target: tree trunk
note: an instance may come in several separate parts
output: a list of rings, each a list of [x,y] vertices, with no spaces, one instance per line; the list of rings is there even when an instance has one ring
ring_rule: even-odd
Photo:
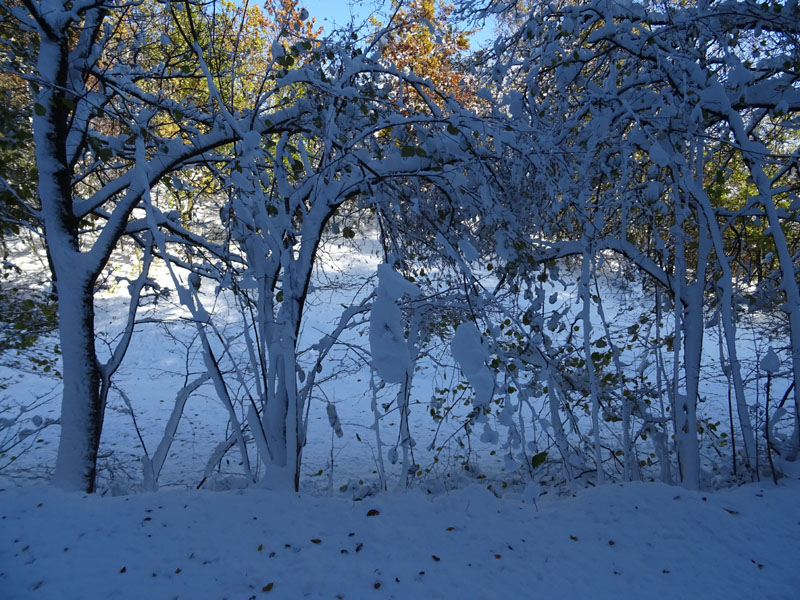
[[[93,285],[91,281],[77,281],[68,277],[62,277],[58,288],[60,333],[63,365],[63,394],[61,412],[61,434],[53,483],[64,490],[93,492],[95,487],[96,463],[103,422],[104,410],[102,396],[100,392],[101,376],[94,345],[94,322]]]
[[[690,288],[687,305],[684,309],[684,365],[686,394],[677,396],[674,408],[679,465],[682,485],[689,489],[699,489],[700,481],[700,462],[697,431],[697,407],[703,336],[702,303],[702,282],[695,282]]]
[[[705,231],[701,229],[698,233],[697,262],[695,281],[687,287],[687,295],[682,322],[684,346],[684,366],[686,395],[675,403],[676,434],[678,442],[678,456],[681,469],[681,482],[683,486],[692,489],[700,489],[700,460],[697,431],[697,410],[704,331],[703,308],[707,263],[712,244]]]
[[[583,331],[583,345],[587,374],[590,384],[591,406],[591,413],[594,447],[594,456],[597,468],[597,482],[600,484],[604,483],[604,475],[602,463],[601,442],[599,428],[599,411],[600,407],[599,396],[599,387],[591,350],[592,344],[591,297],[589,285],[593,269],[591,243],[589,239],[584,239],[585,248],[582,259],[582,269],[579,288],[583,306],[581,315]]]
[[[265,476],[265,485],[278,489],[299,488],[299,480],[302,444],[302,406],[299,407],[296,378],[297,359],[296,354],[296,332],[298,328],[299,308],[300,301],[286,290],[283,303],[278,313],[277,322],[272,329],[274,338],[268,345],[269,381],[263,428],[267,435],[267,443],[269,450],[267,472]]]
[[[103,396],[101,392],[101,376],[94,345],[94,284],[102,262],[81,253],[78,240],[78,222],[74,215],[70,168],[67,155],[69,111],[64,101],[68,79],[69,39],[58,32],[49,29],[41,36],[37,68],[43,83],[34,96],[35,105],[41,107],[33,114],[33,127],[38,175],[38,189],[48,254],[54,275],[58,282],[59,322],[63,367],[63,392],[61,412],[61,434],[53,483],[66,490],[93,492],[95,485],[96,461],[103,421]]]

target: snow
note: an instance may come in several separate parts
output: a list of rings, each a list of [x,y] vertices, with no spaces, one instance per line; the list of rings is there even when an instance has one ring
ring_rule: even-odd
[[[668,165],[670,160],[667,153],[661,145],[657,142],[653,142],[649,150],[649,156],[652,161],[660,167],[664,167]]]
[[[800,521],[795,514],[800,494],[799,472],[786,462],[780,466],[788,475],[777,487],[767,482],[716,492],[693,492],[657,484],[608,485],[593,489],[574,488],[575,495],[559,496],[550,482],[515,480],[509,454],[497,458],[507,471],[504,480],[471,478],[472,484],[441,482],[433,473],[404,493],[373,493],[369,485],[358,481],[374,468],[365,451],[369,424],[363,371],[326,388],[331,404],[313,403],[302,495],[255,489],[219,491],[168,490],[115,497],[71,495],[41,485],[14,489],[10,479],[0,479],[0,587],[2,598],[77,598],[94,597],[239,598],[260,597],[493,598],[507,595],[608,598],[613,597],[794,598],[800,578],[794,563],[800,549]],[[171,336],[158,336],[154,325],[141,325],[117,382],[131,394],[147,446],[155,449],[171,419],[170,408],[185,370],[183,348],[190,326],[169,323]],[[223,438],[227,415],[209,385],[190,397],[180,426],[169,437],[175,449],[166,460],[162,486],[194,486],[215,442]],[[140,464],[126,453],[141,452],[129,421],[112,393],[100,466],[104,474],[127,470],[133,479],[141,478]],[[484,388],[475,374],[492,376],[485,364],[489,356],[474,325],[465,323],[458,327],[452,346],[454,358],[481,400]],[[378,294],[403,318],[396,300],[415,295],[416,286],[373,257],[358,255],[359,268],[346,267],[343,282],[356,271],[379,274]],[[325,332],[349,291],[315,281],[313,321],[306,328]],[[98,331],[106,331],[125,311],[125,299],[112,294],[99,301]],[[430,420],[413,404],[410,431],[418,440],[416,462],[428,465],[424,452]],[[500,423],[479,422],[484,443],[496,446],[506,428],[501,412]],[[20,458],[20,463],[39,465],[49,462],[47,446]],[[571,302],[569,292],[542,287],[542,300]],[[429,371],[415,371],[415,387],[426,394],[432,388]],[[343,436],[332,441],[330,420],[334,401]],[[334,472],[336,484],[327,497],[322,480]],[[706,381],[710,404],[723,393]],[[383,421],[384,439],[391,440],[395,428]],[[216,481],[220,487],[238,485],[233,476]],[[20,386],[30,392],[43,383],[27,380]],[[400,325],[394,342],[407,349]],[[609,305],[613,304],[614,289],[602,292]],[[326,477],[312,477],[324,465]],[[106,485],[104,491],[131,492]]]
[[[108,498],[67,494],[42,486],[0,490],[0,584],[4,599],[155,598],[468,598],[530,597],[593,598],[795,598],[800,576],[795,564],[800,548],[800,523],[796,514],[800,482],[794,477],[776,485],[750,485],[718,493],[691,492],[659,484],[610,485],[578,491],[573,498],[532,497],[531,490],[498,498],[478,484],[444,496],[424,493],[383,494],[360,501],[253,490],[217,492],[167,492]]]
[[[760,368],[765,372],[771,375],[777,372],[780,368],[780,360],[778,356],[771,346],[760,362]]]
[[[452,354],[464,375],[475,390],[475,403],[479,406],[486,406],[491,401],[495,385],[494,377],[486,365],[489,358],[489,354],[485,344],[481,339],[480,333],[473,322],[464,322],[457,327],[451,343]]]
[[[411,282],[395,271],[387,264],[380,264],[377,268],[378,276],[379,280],[378,293],[384,293],[384,295],[392,300],[397,300],[406,295],[413,298],[419,296],[420,292],[418,286]]]
[[[643,196],[665,215],[667,190],[657,180],[666,166],[675,180],[673,191],[687,192],[715,226],[701,236],[694,283],[682,249],[691,224],[677,207],[675,228],[654,233],[657,248],[675,247],[673,288],[689,307],[667,315],[665,329],[686,314],[672,357],[680,357],[685,334],[685,385],[676,361],[674,373],[675,406],[689,398],[679,416],[623,401],[623,452],[609,411],[607,423],[599,420],[599,393],[591,381],[593,426],[582,413],[586,368],[566,362],[523,363],[537,380],[520,383],[513,349],[491,322],[492,310],[476,313],[479,325],[446,315],[421,333],[421,289],[386,264],[377,265],[377,290],[369,282],[376,264],[356,272],[345,268],[327,290],[311,291],[300,335],[302,349],[297,365],[293,337],[302,324],[282,329],[292,334],[267,341],[280,359],[262,385],[272,384],[276,367],[288,382],[272,398],[290,397],[287,409],[295,419],[295,371],[301,381],[321,376],[308,397],[309,434],[300,477],[302,494],[264,490],[253,483],[264,474],[266,456],[280,453],[272,443],[298,449],[293,422],[281,437],[278,402],[270,401],[267,437],[240,364],[244,344],[257,382],[257,362],[248,331],[242,331],[229,286],[210,299],[198,275],[173,280],[196,321],[214,315],[214,332],[235,385],[202,372],[217,370],[209,340],[193,336],[186,311],[141,319],[123,369],[114,376],[99,460],[99,496],[64,493],[37,483],[31,487],[12,487],[27,478],[62,480],[62,486],[85,490],[86,481],[52,476],[54,436],[60,434],[62,471],[79,473],[89,454],[79,443],[87,429],[92,339],[83,327],[83,355],[69,349],[80,333],[77,326],[93,316],[87,306],[66,301],[93,282],[142,192],[171,167],[231,138],[231,130],[241,138],[236,148],[240,162],[258,163],[262,125],[253,132],[223,110],[225,118],[203,135],[178,136],[146,160],[143,136],[136,136],[139,165],[73,207],[79,219],[115,198],[108,226],[80,253],[57,199],[51,85],[35,92],[33,111],[43,217],[61,295],[64,407],[59,429],[54,422],[56,402],[46,398],[41,382],[22,377],[11,382],[2,399],[30,397],[32,406],[16,423],[3,417],[4,440],[28,440],[20,457],[0,453],[0,595],[2,598],[130,597],[797,597],[797,465],[779,454],[778,480],[710,491],[777,472],[760,463],[753,430],[786,439],[788,409],[779,408],[770,426],[769,399],[800,377],[800,296],[765,157],[769,148],[751,134],[749,111],[731,107],[775,104],[775,112],[795,106],[797,93],[775,71],[756,87],[755,69],[744,66],[731,49],[729,66],[706,81],[693,55],[671,54],[633,35],[629,24],[644,19],[637,5],[606,4],[580,50],[555,70],[550,93],[504,94],[508,115],[528,121],[538,100],[556,102],[572,83],[582,85],[585,71],[577,61],[592,62],[592,51],[583,47],[604,37],[621,42],[632,77],[612,69],[609,76],[586,83],[589,101],[606,106],[602,93],[616,98],[631,114],[586,107],[591,126],[573,142],[594,153],[618,132],[627,132],[615,153],[635,160],[603,160],[601,171],[558,169],[551,184],[560,190],[550,211],[563,212],[577,205],[568,197],[592,172],[644,183]],[[705,108],[727,123],[722,129],[742,154],[773,238],[792,340],[764,335],[751,351],[733,327],[733,289],[728,261],[715,259],[724,276],[721,327],[725,329],[730,371],[720,369],[724,347],[706,343],[702,329],[705,273],[711,252],[724,257],[722,239],[704,189],[685,164],[685,146],[674,138],[678,126],[703,127]],[[354,190],[367,191],[369,179],[314,177],[296,184],[280,160],[274,161],[276,190],[286,198],[304,198],[319,179],[326,183],[297,233],[303,239],[298,256],[287,246],[279,290],[289,299],[309,271],[326,211]],[[602,304],[590,297],[588,267],[580,286],[536,286],[537,309],[524,316],[542,331],[529,339],[553,349],[579,307],[569,292],[584,297],[584,358],[594,348],[590,328]],[[265,236],[265,217],[237,198],[238,233],[247,246],[249,266],[238,289],[271,289],[263,283],[281,243],[269,246],[270,236],[243,238],[245,226]],[[125,297],[96,297],[98,354],[112,356],[104,372],[114,371],[115,347],[125,348]],[[749,472],[731,474],[728,442],[715,430],[729,411],[732,377]],[[603,471],[591,466],[587,444],[612,481],[655,478],[657,465],[669,480],[676,447],[666,440],[672,418],[684,483],[703,492],[660,485],[603,483]],[[472,197],[491,207],[497,192],[468,168],[440,174],[466,202]],[[621,368],[636,365],[644,399],[645,381],[661,358],[633,357],[624,326],[636,322],[636,313],[613,323],[622,350],[613,356]],[[394,173],[431,175],[431,159],[404,155],[405,148],[375,163],[377,180]],[[639,59],[654,46],[657,70],[671,75],[686,91],[634,82]],[[353,140],[369,139],[375,124],[331,119],[307,138],[335,140],[353,124]],[[588,25],[577,9],[566,11],[557,38],[543,37],[543,55],[555,57],[571,41],[561,36]],[[350,86],[369,65],[353,56],[342,58],[347,77],[332,83],[337,100],[358,99],[361,88]],[[44,82],[55,82],[64,45],[41,39],[37,72]],[[445,137],[439,146],[421,122],[415,132],[428,156],[448,162],[448,153],[457,153],[462,134]],[[438,239],[465,272],[482,257],[469,235],[451,243],[439,232]],[[494,152],[487,145],[465,148],[478,157],[501,156],[522,141],[512,130],[494,135]],[[496,230],[499,258],[515,262],[520,257],[511,231]],[[82,12],[39,3],[54,31]],[[346,151],[339,173],[370,161],[368,147]],[[534,148],[545,148],[573,133],[568,121],[561,139],[545,123]],[[258,179],[234,172],[230,182],[243,193],[259,190]],[[298,69],[280,80],[318,86],[315,75]],[[284,300],[273,325],[283,325],[300,312]],[[296,107],[276,114],[289,122],[311,105],[293,96]],[[154,233],[166,218],[145,195]],[[71,132],[66,147],[70,157],[85,136],[81,126]],[[295,134],[282,133],[275,156],[287,156]],[[666,282],[670,278],[643,258],[630,259]],[[642,443],[631,445],[627,419],[634,415]],[[330,333],[342,307],[354,323]],[[581,225],[604,230],[603,211]],[[308,174],[314,170],[302,141],[298,153]],[[533,152],[525,178],[549,153]],[[504,97],[489,87],[476,92],[485,101]],[[737,352],[755,374],[742,381]],[[288,221],[273,242],[296,237]],[[761,410],[762,372],[767,374],[766,413]],[[621,252],[625,238],[597,241]],[[515,68],[497,65],[498,83]],[[280,40],[271,45],[276,58],[287,53]],[[140,129],[155,113],[138,112]],[[239,454],[224,439],[235,431]],[[652,163],[646,171],[636,155],[645,153]],[[637,327],[661,318],[644,314]],[[778,372],[794,356],[791,374]],[[119,153],[123,138],[108,142]]]
[[[531,481],[465,478],[452,485],[431,475],[403,493],[378,493],[357,481],[373,468],[353,434],[368,435],[360,420],[369,416],[356,377],[339,380],[327,392],[336,405],[344,436],[331,443],[330,404],[314,403],[305,458],[308,465],[303,494],[282,493],[256,488],[224,491],[165,489],[159,492],[106,497],[64,493],[43,485],[15,488],[9,478],[0,480],[0,586],[3,599],[88,597],[154,598],[364,598],[495,598],[509,595],[608,598],[615,597],[794,598],[800,576],[794,564],[800,545],[800,522],[795,513],[800,494],[800,473],[786,462],[780,485],[754,484],[728,490],[695,492],[654,483],[614,484],[585,489],[580,481],[572,492],[537,478]],[[147,324],[135,337],[119,383],[131,393],[147,445],[154,449],[170,416],[171,399],[184,364],[179,342],[185,331],[173,324],[171,346]],[[223,435],[226,413],[209,389],[189,398],[161,484],[193,486],[212,446]],[[464,324],[456,332],[455,357],[469,372],[487,368],[478,329]],[[109,411],[103,453],[138,451],[130,425],[130,415]],[[314,322],[332,318],[345,291],[326,291],[321,284]],[[382,264],[384,295],[396,298],[413,291],[401,276]],[[115,321],[115,306],[124,314],[125,299],[112,295],[100,302],[100,331]],[[336,485],[327,492],[323,481],[308,474],[319,469],[328,453],[336,459]],[[412,433],[427,444],[425,414],[410,424]],[[103,472],[127,468],[135,478],[135,460],[127,465],[104,458]],[[477,429],[495,439],[504,427],[482,422]],[[414,373],[420,390],[430,389],[429,373]],[[20,460],[46,461],[47,453],[38,449]],[[375,272],[376,264],[360,254],[362,272]],[[237,486],[235,478],[216,480],[220,486]],[[391,429],[383,422],[385,440],[391,440]],[[338,484],[354,477],[343,492]],[[416,461],[425,461],[418,444]],[[163,357],[152,370],[154,354]],[[547,288],[544,299],[557,293]]]
[[[479,255],[477,250],[468,239],[463,239],[459,241],[458,246],[459,250],[464,258],[468,262],[473,262],[478,260]]]
[[[376,299],[372,306],[370,318],[370,350],[372,357],[372,367],[383,380],[390,383],[403,383],[413,367],[408,345],[404,337],[405,331],[401,310],[395,301],[406,295],[414,297],[420,293],[418,287],[404,278],[387,264],[380,264],[377,269],[379,282]]]

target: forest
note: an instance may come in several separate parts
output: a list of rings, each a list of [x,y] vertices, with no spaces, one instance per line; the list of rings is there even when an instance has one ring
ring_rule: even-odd
[[[287,586],[272,578],[214,590],[214,596],[410,597],[421,592],[451,596],[479,563],[511,559],[513,535],[560,536],[552,556],[571,556],[579,541],[595,535],[603,552],[639,537],[644,522],[662,543],[689,503],[684,532],[651,557],[629,546],[619,564],[589,561],[570,592],[657,593],[675,570],[709,597],[739,597],[743,583],[788,599],[799,577],[743,551],[721,559],[725,569],[756,569],[730,579],[683,556],[717,540],[724,557],[730,516],[742,515],[738,531],[778,564],[800,548],[796,519],[789,517],[800,488],[800,18],[796,1],[400,0],[360,7],[365,18],[322,28],[310,2],[269,0],[264,4],[218,0],[0,0],[0,503],[20,532],[0,542],[0,577],[18,597],[79,597],[90,576],[110,595],[131,565],[121,563],[67,583],[78,556],[102,556],[101,548],[42,556],[48,577],[24,570],[23,534],[51,541],[33,506],[75,510],[75,546],[86,521],[123,522],[117,495],[139,506],[173,502],[163,527],[183,524],[179,503],[223,536],[246,525],[226,521],[265,502],[307,524],[356,526],[351,510],[388,523],[397,540],[376,529],[368,545],[405,548],[399,563],[415,577],[389,575],[390,554],[352,571],[309,554],[327,549],[325,535],[308,530],[311,546],[277,544],[327,566],[330,577]],[[500,544],[485,557],[448,563],[424,532],[434,522],[448,545],[462,531]],[[492,598],[497,585],[530,590],[529,573],[508,583],[487,566],[460,595]],[[202,598],[207,574],[179,583],[181,565],[149,592]],[[405,562],[422,536],[441,578]],[[233,544],[226,587],[253,575]],[[448,527],[435,513],[450,510],[498,515]],[[148,543],[132,524],[120,526],[139,559]],[[521,517],[507,502],[552,510],[554,518]],[[659,584],[625,574],[658,567]],[[274,524],[273,537],[305,530],[305,525]],[[156,579],[148,579],[117,595],[137,597]],[[591,517],[593,502],[608,507],[608,524]],[[546,577],[567,578],[580,567],[560,565]],[[279,564],[310,570],[297,553]],[[558,530],[577,515],[581,534]],[[361,590],[348,572],[369,580]],[[362,542],[337,554],[360,553]]]

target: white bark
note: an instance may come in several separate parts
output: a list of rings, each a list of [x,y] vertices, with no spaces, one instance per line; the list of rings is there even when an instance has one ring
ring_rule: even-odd
[[[593,259],[591,252],[589,240],[584,239],[585,248],[582,259],[582,268],[579,286],[582,303],[582,310],[581,314],[583,334],[583,347],[585,358],[585,364],[590,386],[591,404],[591,412],[594,446],[594,456],[597,468],[597,479],[600,484],[605,483],[605,476],[603,471],[599,413],[599,389],[595,367],[592,357],[592,345],[591,340],[592,328],[590,283],[593,267]]]

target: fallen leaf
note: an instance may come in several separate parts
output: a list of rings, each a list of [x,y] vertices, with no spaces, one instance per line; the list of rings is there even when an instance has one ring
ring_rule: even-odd
[[[313,544],[321,544],[321,539],[320,539],[315,538],[310,540]]]
[[[376,516],[380,514],[380,512],[376,509],[371,509],[367,512],[367,516]]]
[[[269,592],[273,589],[274,585],[274,582],[269,582],[262,588],[262,592]]]
[[[440,557],[439,557],[435,555],[431,555],[433,560],[436,562],[439,562],[441,560]]]

